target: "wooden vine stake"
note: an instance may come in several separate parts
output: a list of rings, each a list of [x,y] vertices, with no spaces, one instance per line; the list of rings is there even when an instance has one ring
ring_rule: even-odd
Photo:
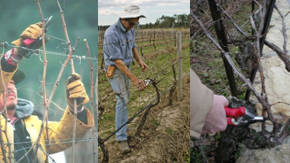
[[[176,35],[177,41],[177,56],[178,72],[178,79],[177,83],[178,89],[177,96],[179,101],[181,101],[183,97],[182,86],[182,37],[181,32],[177,32],[176,34],[178,35]]]

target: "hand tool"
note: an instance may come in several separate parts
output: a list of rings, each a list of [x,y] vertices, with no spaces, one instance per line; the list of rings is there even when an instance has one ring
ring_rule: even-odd
[[[225,110],[227,118],[227,124],[230,125],[238,126],[239,125],[246,125],[258,122],[262,122],[264,121],[264,117],[260,116],[256,116],[256,115],[250,112],[249,112],[247,108],[243,106],[236,108],[225,107]]]
[[[151,80],[149,79],[145,79],[147,80],[144,80],[146,86],[148,86],[150,84]]]
[[[35,42],[36,40],[37,42],[37,40],[26,38],[28,39],[23,40],[23,44],[26,46],[28,46]],[[53,16],[51,16],[45,19],[45,28],[46,26],[45,33],[46,31],[48,26]],[[39,40],[40,42],[42,38],[43,37],[41,37],[37,39]]]

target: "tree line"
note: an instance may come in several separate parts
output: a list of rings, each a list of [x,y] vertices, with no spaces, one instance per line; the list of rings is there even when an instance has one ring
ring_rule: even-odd
[[[182,14],[176,15],[176,14],[172,16],[167,16],[163,15],[159,18],[153,23],[140,24],[139,27],[140,29],[161,28],[189,28],[189,14]],[[104,30],[110,26],[108,25],[100,25],[99,28],[99,30]]]

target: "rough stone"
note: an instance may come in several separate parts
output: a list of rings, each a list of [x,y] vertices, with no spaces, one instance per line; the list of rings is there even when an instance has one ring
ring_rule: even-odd
[[[286,121],[290,116],[290,73],[285,70],[285,65],[279,58],[274,51],[273,51],[265,45],[263,51],[264,57],[261,58],[261,62],[263,69],[265,77],[265,84],[266,90],[270,104],[275,104],[271,107],[274,114],[275,118],[280,118],[280,120]],[[286,163],[290,162],[290,137],[288,137],[282,144],[272,148],[268,149],[259,149],[255,150],[247,149],[244,145],[242,148],[239,159],[238,158],[237,163]],[[271,27],[265,39],[279,46],[282,50],[283,44],[283,36],[281,32],[282,26],[281,19],[276,10],[274,10],[271,23]],[[284,15],[289,11],[290,5],[290,0],[280,0],[276,1],[276,5]],[[258,92],[261,92],[261,84],[260,75],[258,72],[254,85]],[[290,26],[290,19],[286,17],[286,28]],[[287,49],[290,49],[290,42],[288,41],[287,45]],[[287,35],[290,39],[290,31],[288,28]],[[258,107],[258,113],[261,113],[261,107]],[[257,125],[256,123],[256,127],[251,127],[258,129]],[[283,103],[276,104],[278,102],[282,102]],[[267,125],[270,129],[272,127]]]
[[[265,79],[265,85],[268,98],[270,104],[276,104],[272,106],[272,110],[274,114],[281,115],[285,117],[290,117],[290,81],[290,73],[286,71],[284,63],[276,56],[273,56],[269,57],[263,57],[261,61],[263,68]],[[258,73],[257,78],[257,79],[254,84],[255,88],[260,92],[261,92],[261,83],[259,74]],[[278,103],[278,102],[282,102],[283,103]],[[257,107],[260,108],[262,107]]]
[[[261,63],[263,68],[265,79],[265,84],[266,90],[270,104],[274,104],[271,109],[278,119],[278,117],[283,120],[290,118],[290,73],[285,69],[285,65],[279,58],[274,51],[273,51],[265,45],[263,51],[264,57],[261,58]],[[283,47],[283,36],[281,32],[282,27],[281,18],[276,10],[274,10],[271,22],[271,27],[267,35],[266,40],[267,40],[277,45],[281,48]],[[289,6],[284,4],[288,4],[287,0],[280,0],[275,2],[277,6],[284,15],[289,11]],[[258,72],[254,85],[258,92],[261,92],[261,86],[260,75]],[[286,17],[286,27],[290,27],[290,19]],[[290,39],[290,30],[287,30],[287,35]],[[287,47],[290,50],[290,43],[288,40]],[[257,112],[261,112],[261,107],[257,107],[260,108]],[[277,102],[281,103],[275,104]]]
[[[283,47],[283,36],[281,32],[282,28],[282,20],[280,16],[276,10],[274,9],[270,25],[270,27],[269,31],[266,36],[266,40],[267,40],[276,44],[277,46],[282,47]],[[277,6],[283,15],[285,15],[290,9],[290,0],[286,1],[288,0],[277,0],[276,2],[276,6]],[[288,15],[285,19],[286,26],[287,30],[287,35],[289,39],[290,33],[289,27],[290,25],[290,20]],[[264,46],[263,51],[266,54],[271,53],[269,54],[274,54],[276,53],[266,46]],[[288,39],[287,46],[289,50],[290,47],[290,43]],[[288,52],[289,54],[289,51]]]
[[[290,137],[286,140],[285,140],[284,144],[280,145],[270,149],[266,149],[252,150],[242,147],[241,154],[239,158],[236,162],[239,163],[289,163],[290,161]]]

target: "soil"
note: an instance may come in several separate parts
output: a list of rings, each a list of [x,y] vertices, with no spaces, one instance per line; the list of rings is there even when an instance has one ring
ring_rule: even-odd
[[[173,104],[169,106],[168,104],[169,100],[168,95],[169,93],[161,97],[161,100],[159,104],[151,109],[144,126],[141,132],[140,136],[135,136],[136,127],[130,129],[129,125],[128,132],[128,142],[131,149],[130,153],[124,155],[120,153],[118,147],[118,143],[112,138],[105,144],[108,149],[109,155],[109,162],[127,163],[136,162],[140,163],[144,162],[148,163],[153,162],[189,162],[189,101],[189,75],[184,78],[183,85],[183,98],[181,101],[177,101],[176,90],[175,90],[173,98]],[[142,116],[138,116],[135,123],[139,124],[139,122]],[[99,157],[99,163],[103,158]],[[100,151],[99,156],[103,154]]]

